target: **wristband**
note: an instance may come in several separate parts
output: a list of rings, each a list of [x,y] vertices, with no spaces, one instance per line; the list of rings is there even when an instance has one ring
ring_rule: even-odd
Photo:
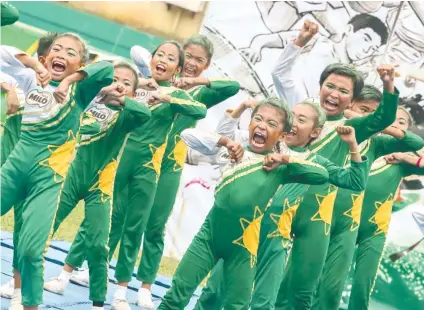
[[[416,167],[419,168],[420,168],[420,163],[423,158],[421,157],[419,157],[416,163]]]

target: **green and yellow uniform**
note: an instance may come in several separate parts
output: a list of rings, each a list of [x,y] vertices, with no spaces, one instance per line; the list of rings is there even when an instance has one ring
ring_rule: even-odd
[[[120,239],[120,248],[115,277],[120,282],[130,282],[137,256],[150,214],[160,177],[162,161],[167,145],[167,138],[174,125],[175,120],[182,115],[190,117],[193,121],[205,117],[206,113],[205,105],[193,100],[185,91],[171,87],[167,81],[160,84],[160,91],[166,93],[172,97],[171,103],[162,103],[151,108],[152,116],[148,122],[131,133],[128,139],[116,177],[114,193],[114,200],[112,220],[112,228],[109,243],[110,253],[113,253]]]
[[[73,242],[65,263],[75,267],[80,266],[86,257],[88,262],[90,277],[90,300],[97,302],[105,301],[108,281],[108,259],[109,251],[107,246],[110,227],[111,208],[113,197],[113,189],[115,176],[129,132],[146,122],[152,116],[150,111],[143,103],[138,103],[127,97],[122,108],[103,104],[97,96],[83,114],[79,131],[79,141],[76,156],[69,169],[67,177],[61,194],[60,201],[53,228],[54,233],[80,200],[85,200],[85,215],[84,220]]]
[[[164,247],[164,240],[165,226],[174,205],[179,186],[187,149],[180,135],[183,130],[195,126],[196,120],[188,116],[182,115],[178,115],[168,136],[167,144],[163,158],[160,176],[157,191],[145,233],[143,243],[142,257],[137,274],[137,279],[145,283],[153,283],[157,274]],[[239,90],[240,86],[238,82],[227,80],[209,79],[210,83],[210,87],[204,86],[197,86],[187,91],[191,95],[194,100],[205,104],[208,109],[236,94]]]
[[[303,210],[298,208],[306,191],[311,193],[316,185],[298,184],[288,184],[277,191],[265,212],[261,223],[254,289],[251,304],[251,309],[273,309],[283,275],[287,254],[287,248],[294,232],[297,235],[303,231],[298,226],[299,218],[306,217],[310,218],[317,210],[312,209]],[[352,162],[352,166],[346,169],[337,166],[319,155],[313,154],[306,148],[291,148],[283,147],[283,153],[309,160],[324,167],[329,172],[329,183],[326,187],[335,186],[360,190],[364,190],[368,173],[368,166],[366,158],[360,163]],[[221,282],[224,277],[222,266],[219,270],[214,269],[211,276],[196,305],[196,309],[222,309],[222,303],[218,300],[221,294],[225,291],[225,287],[217,286],[217,279]],[[320,246],[319,243],[310,245],[311,247]],[[216,273],[222,273],[218,278]]]
[[[24,112],[22,116],[21,137],[2,168],[1,180],[2,190],[8,194],[1,197],[1,210],[2,215],[23,200],[22,209],[22,226],[19,234],[18,255],[18,268],[22,277],[22,305],[27,306],[35,306],[42,303],[43,283],[43,254],[48,241],[59,200],[60,193],[70,164],[74,156],[77,132],[81,113],[101,89],[113,82],[113,68],[110,63],[102,62],[80,69],[87,76],[84,80],[71,85],[66,98],[63,104],[58,104],[52,94],[58,82],[51,82],[49,86],[43,89],[27,76],[19,75],[24,66],[13,56],[22,52],[14,49],[8,51],[3,45],[0,52],[3,71],[16,79],[26,95]]]
[[[423,175],[424,169],[408,164],[397,164],[395,165],[387,164],[384,158],[379,158],[372,165],[365,193],[360,225],[358,231],[356,255],[352,287],[348,309],[353,310],[364,310],[368,309],[370,296],[372,292],[376,278],[378,269],[382,256],[385,244],[391,216],[393,204],[396,198],[397,190],[403,178],[414,174]]]
[[[282,184],[294,182],[299,183],[320,184],[328,181],[328,173],[322,166],[306,161],[301,160],[296,157],[290,157],[290,163],[279,167],[271,172],[265,171],[262,167],[265,154],[258,154],[251,151],[248,146],[240,163],[230,164],[226,148],[216,156],[224,167],[222,176],[215,189],[215,202],[199,232],[193,240],[180,263],[173,278],[171,286],[164,297],[159,309],[183,309],[188,303],[196,288],[207,275],[219,259],[223,260],[225,294],[223,298],[223,308],[228,309],[247,309],[250,301],[251,285],[255,272],[254,266],[258,247],[260,224],[266,207],[270,199]],[[212,137],[210,145],[216,145],[220,136],[216,136],[215,142]],[[200,150],[188,142],[189,147]]]
[[[358,228],[360,224],[361,214],[365,192],[360,192],[343,189],[340,189],[335,200],[328,252],[323,271],[319,284],[318,292],[313,304],[317,309],[338,309],[343,290],[355,251],[355,245],[358,233]],[[360,153],[368,157],[370,165],[379,157],[395,152],[415,151],[424,147],[424,140],[410,132],[406,132],[402,139],[396,139],[390,136],[384,135],[378,135],[364,142]]]
[[[337,233],[332,228],[332,219],[353,223],[351,213],[347,213],[338,219],[333,211],[335,200],[340,190],[334,186],[321,186],[320,188],[316,187],[305,193],[304,198],[299,206],[300,210],[315,210],[312,216],[299,218],[299,227],[303,227],[301,234],[296,235],[287,265],[284,277],[277,298],[275,309],[309,309],[312,305],[312,299],[316,291],[326,258],[330,239],[330,232]],[[364,117],[347,120],[342,115],[334,117],[328,117],[320,137],[314,141],[310,147],[311,152],[318,154],[339,166],[344,166],[349,160],[349,149],[336,132],[337,127],[343,125],[355,127],[356,140],[359,144],[394,123],[398,101],[398,94],[384,92],[382,101],[374,113]],[[350,200],[344,206],[350,210],[357,202]],[[320,245],[311,250],[310,245],[315,243]],[[368,163],[372,163],[373,159],[367,155]]]

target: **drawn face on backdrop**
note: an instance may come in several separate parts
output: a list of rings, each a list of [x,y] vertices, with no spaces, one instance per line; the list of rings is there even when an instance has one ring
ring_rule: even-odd
[[[381,44],[381,37],[371,28],[365,28],[359,29],[354,32],[352,26],[348,24],[348,30],[346,36],[346,50],[349,58],[351,62],[360,60],[371,56],[380,48]]]

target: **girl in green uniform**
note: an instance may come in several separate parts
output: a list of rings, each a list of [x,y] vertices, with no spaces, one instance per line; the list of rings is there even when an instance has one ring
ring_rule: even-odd
[[[158,90],[147,95],[156,105],[151,107],[152,117],[147,123],[133,131],[129,137],[122,158],[121,164],[118,169],[115,182],[112,227],[116,224],[116,219],[124,221],[120,235],[120,248],[115,276],[118,281],[118,288],[115,294],[112,306],[115,309],[130,309],[126,297],[126,291],[128,283],[131,279],[137,256],[153,203],[160,176],[161,166],[167,143],[167,137],[179,114],[190,116],[194,120],[203,118],[206,114],[206,108],[204,104],[194,101],[186,91],[172,87],[171,82],[181,70],[184,62],[184,53],[176,42],[168,42],[161,45],[155,50],[150,64],[153,78],[158,85]],[[113,253],[114,248],[110,247],[110,252]]]
[[[0,52],[3,71],[16,79],[26,95],[24,111],[22,117],[21,135],[18,142],[2,168],[1,181],[2,189],[9,194],[1,196],[2,215],[19,202],[24,200],[22,207],[22,220],[17,255],[18,269],[22,277],[22,303],[25,309],[37,309],[42,302],[43,284],[43,254],[47,244],[59,200],[60,192],[70,164],[73,159],[80,114],[102,88],[112,82],[112,64],[102,62],[88,67],[81,68],[86,59],[87,51],[82,40],[74,34],[66,33],[58,36],[52,45],[46,59],[45,66],[19,50],[2,46]],[[42,87],[36,84],[35,74],[27,71],[25,66],[33,68]],[[50,75],[52,80],[49,85]]]
[[[417,162],[417,156],[410,156],[406,153],[394,153],[384,157],[380,157],[372,164],[368,182],[365,192],[360,225],[358,231],[356,255],[352,288],[348,309],[353,310],[369,309],[369,301],[377,274],[378,269],[383,252],[387,233],[391,217],[392,207],[395,200],[397,190],[403,178],[415,174],[423,175],[424,170],[416,166]],[[406,131],[412,123],[412,119],[409,114],[403,107],[399,107],[397,113],[397,121],[391,126]],[[424,141],[417,141],[417,145],[424,146]],[[411,159],[415,159],[412,165],[406,162]]]
[[[361,213],[365,192],[359,192],[339,189],[336,200],[335,200],[329,248],[318,290],[313,307],[319,309],[338,309],[340,301],[354,254],[356,241],[361,220]],[[398,151],[402,152],[409,151],[416,151],[424,147],[424,141],[416,135],[410,132],[405,132],[392,126],[388,126],[383,132],[388,134],[377,135],[364,142],[361,149],[361,154],[368,156],[370,166],[377,159],[385,155]],[[379,100],[382,96],[380,92],[372,86],[366,85],[363,90],[364,98],[354,101],[351,110],[367,118],[378,105]],[[366,208],[372,208],[369,204]],[[352,203],[345,203],[352,200]],[[356,120],[354,118],[347,121]],[[368,107],[367,111],[364,107]]]
[[[249,144],[243,154],[238,151],[240,146],[227,137],[214,134],[203,134],[197,130],[186,130],[182,135],[189,147],[205,153],[219,146],[225,146],[230,153],[220,153],[216,156],[223,167],[222,176],[215,189],[215,202],[202,227],[192,242],[181,261],[173,278],[171,287],[164,297],[159,309],[184,309],[196,288],[221,257],[224,261],[225,287],[226,288],[223,305],[224,309],[247,309],[255,269],[249,268],[254,265],[258,242],[260,221],[269,200],[281,184],[294,182],[298,183],[315,184],[325,183],[328,179],[328,173],[322,166],[290,156],[271,153],[279,139],[282,139],[291,128],[292,117],[287,105],[277,98],[270,98],[262,102],[255,108],[249,127]]]
[[[174,205],[178,190],[186,154],[186,147],[180,135],[184,129],[194,127],[197,119],[183,115],[178,115],[169,134],[162,164],[158,187],[144,237],[142,255],[136,278],[143,283],[138,294],[138,306],[152,310],[154,306],[150,290],[157,274],[164,247],[164,240],[165,226]],[[225,79],[210,79],[199,76],[209,67],[213,52],[213,46],[209,39],[202,35],[195,35],[187,40],[183,47],[185,55],[185,59],[181,78],[175,82],[174,86],[187,90],[194,100],[205,104],[208,109],[236,94],[239,90],[240,86],[238,82]],[[117,246],[111,245],[112,250]]]
[[[70,167],[61,195],[60,202],[53,228],[53,232],[57,231],[60,225],[75,207],[80,199],[85,201],[85,215],[84,220],[72,244],[69,256],[65,260],[65,266],[59,277],[45,283],[44,288],[54,293],[63,294],[65,287],[74,268],[80,263],[72,261],[72,252],[81,252],[87,257],[92,285],[90,287],[90,298],[93,302],[93,309],[102,309],[106,296],[108,280],[108,250],[107,245],[110,226],[110,221],[113,187],[116,170],[119,164],[128,133],[149,120],[151,113],[146,105],[133,100],[138,83],[137,72],[129,64],[121,62],[114,65],[114,84],[103,89],[85,110],[80,124],[79,139],[76,156]]]
[[[4,126],[4,130],[1,139],[1,167],[5,163],[8,157],[14,148],[19,138],[21,130],[22,114],[24,110],[25,95],[18,84],[18,88],[12,87],[7,94],[8,106],[10,98],[15,101],[8,114]],[[20,288],[20,275],[17,269],[17,253],[19,232],[22,222],[22,218],[20,213],[16,211],[22,211],[22,207],[14,207],[14,229],[13,238],[14,250],[13,259],[14,277],[6,284],[0,287],[1,297],[12,298],[15,287]],[[37,52],[39,63],[44,64],[45,62],[45,57],[46,57],[51,45],[57,36],[57,33],[49,33],[49,34],[40,38],[38,42]],[[19,297],[12,302],[12,304],[16,303],[20,305],[20,290],[19,293]],[[13,283],[16,281],[16,285]]]

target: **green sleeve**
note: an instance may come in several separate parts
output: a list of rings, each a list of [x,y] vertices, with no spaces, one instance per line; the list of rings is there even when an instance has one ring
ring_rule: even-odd
[[[420,150],[424,147],[424,139],[413,133],[406,130],[404,138],[398,139],[391,136],[385,135],[380,135],[373,138],[373,142],[376,143],[374,148],[376,152],[376,158],[390,154],[396,152],[412,152]]]
[[[82,72],[86,74],[85,78],[77,83],[78,87],[79,97],[82,105],[87,106],[94,98],[100,91],[104,87],[110,85],[113,81],[113,65],[109,62],[103,61],[98,62],[82,68],[77,71]]]
[[[383,94],[383,98],[376,111],[368,115],[363,117],[350,119],[345,122],[346,125],[354,127],[357,141],[359,144],[369,138],[373,135],[383,130],[389,126],[395,121],[399,98],[399,93],[397,89],[396,89],[394,94],[384,91]]]
[[[207,108],[210,108],[221,102],[222,102],[238,93],[240,86],[239,82],[231,80],[225,79],[209,79],[210,87],[205,86],[197,88],[192,94],[193,99],[197,101],[205,104]]]
[[[151,112],[147,106],[141,103],[139,103],[128,97],[126,97],[125,100],[124,107],[120,115],[122,118],[123,123],[128,132],[130,131],[137,127],[138,127],[149,120],[151,116]]]
[[[195,119],[201,119],[205,117],[207,112],[206,106],[202,103],[195,101],[191,96],[190,97],[186,91],[178,90],[171,94],[170,93],[171,99],[170,104],[172,108],[174,113],[178,113],[184,115],[189,116]]]
[[[412,175],[424,175],[424,167],[418,167],[415,165],[410,164],[406,163],[401,163],[400,165],[402,166],[403,172],[403,176],[406,177]]]
[[[7,3],[3,2],[1,2],[1,26],[4,26],[14,24],[19,18],[19,11],[13,6]]]
[[[284,171],[283,182],[281,183],[298,183],[315,185],[318,184],[322,184],[328,182],[329,175],[326,169],[320,165],[306,160],[302,160],[294,156],[289,156],[289,164],[282,166]]]
[[[356,191],[362,191],[365,189],[368,177],[369,171],[369,165],[367,157],[362,157],[362,162],[359,163],[352,161],[348,168],[343,168],[336,165],[334,163],[323,157],[318,155],[316,162],[324,167],[328,171],[329,177],[329,183],[330,183],[338,187],[344,188]]]

